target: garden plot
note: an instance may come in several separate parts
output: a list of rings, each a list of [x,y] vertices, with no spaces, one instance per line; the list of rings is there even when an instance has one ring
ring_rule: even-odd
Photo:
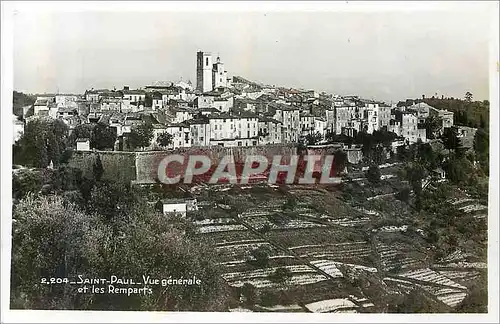
[[[260,207],[261,208],[249,209],[243,212],[238,216],[243,219],[244,219],[256,217],[265,217],[270,214],[276,211],[272,208]]]
[[[224,231],[201,233],[197,233],[197,239],[199,239],[206,242],[210,245],[214,246],[218,244],[222,245],[226,244],[230,244],[235,242],[253,240],[260,240],[260,238],[249,230],[240,230],[236,231]]]
[[[201,226],[195,229],[195,233],[199,234],[214,233],[219,232],[240,231],[246,231],[247,229],[246,227],[240,224],[219,224],[217,225],[211,225]]]
[[[276,305],[268,307],[260,306],[261,305],[256,305],[257,308],[265,312],[304,312],[304,309],[300,306],[296,304],[293,304],[289,305]]]
[[[361,207],[354,207],[355,210],[364,214],[372,216],[380,216],[380,213],[378,211],[366,209]]]
[[[252,310],[240,307],[235,308],[229,309],[229,312],[253,312]]]
[[[349,295],[349,298],[359,305],[363,308],[372,308],[376,306],[366,298],[364,297],[357,297],[353,295]]]
[[[235,280],[227,281],[229,286],[236,287],[240,287],[247,283],[251,284],[257,288],[279,288],[283,285],[272,281],[265,274],[265,276],[253,278],[246,278],[239,280]],[[292,277],[286,282],[286,286],[300,286],[307,285],[328,280],[328,278],[323,275],[316,273],[313,272],[309,273],[304,273],[292,274]]]
[[[488,207],[480,204],[474,204],[470,205],[467,205],[458,209],[461,211],[467,213],[479,211],[483,211],[488,209]]]
[[[434,267],[437,268],[454,268],[473,269],[485,269],[487,268],[487,264],[483,262],[453,262],[455,263],[439,264],[435,264]]]
[[[401,226],[384,226],[377,229],[372,229],[372,232],[379,232],[377,231],[390,233],[401,232],[406,232],[408,229],[408,225],[403,225]]]
[[[481,274],[479,271],[461,271],[445,270],[439,271],[439,273],[456,282],[460,284],[462,284],[478,279]]]
[[[310,263],[326,273],[330,276],[334,278],[339,277],[343,277],[342,273],[336,266],[332,261],[326,260],[314,260],[316,261],[311,261]]]
[[[445,276],[436,271],[432,270],[428,268],[424,268],[422,269],[412,270],[399,274],[400,277],[408,278],[424,282],[446,286],[459,289],[466,290],[467,288],[457,283]]]
[[[222,277],[228,282],[259,278],[267,278],[268,276],[273,274],[278,267],[269,267],[262,269],[256,269],[248,271],[236,272],[231,272],[223,274]],[[302,264],[298,265],[284,266],[285,269],[289,270],[292,275],[297,274],[306,274],[311,273],[315,274],[317,272],[309,266]]]
[[[363,265],[346,263],[340,262],[332,262],[338,268],[341,270],[344,268],[348,269],[350,271],[355,273],[368,272],[374,273],[378,272],[377,268],[364,266]]]
[[[404,280],[395,278],[387,277],[383,279],[383,283],[387,286],[387,289],[388,293],[402,294],[406,294],[415,289],[416,289],[416,285],[411,282]]]
[[[454,205],[460,205],[467,204],[473,202],[477,202],[477,200],[476,199],[468,198],[463,198],[451,202],[453,206]]]
[[[361,240],[364,237],[358,232],[354,232],[353,230],[345,229],[340,230],[328,227],[319,227],[317,228],[295,229],[291,229],[272,231],[264,234],[267,239],[274,241],[288,247],[296,247],[304,245],[312,245],[328,244],[357,241]]]
[[[259,241],[261,242],[247,242],[228,244],[223,245],[215,246],[215,250],[221,261],[231,267],[231,263],[226,263],[230,261],[235,265],[237,260],[243,262],[250,256],[250,252],[255,249],[262,247],[265,247],[269,249],[269,251],[273,251],[273,250],[269,242]]]
[[[399,243],[387,244],[378,242],[376,246],[377,253],[379,254],[380,258],[381,265],[384,270],[391,270],[397,268],[405,269],[406,268],[413,267],[422,266],[423,262],[425,258],[425,254],[416,251],[403,244]]]
[[[219,264],[222,268],[222,272],[233,272],[244,271],[255,268],[255,266],[251,264],[251,260],[253,260],[252,251],[258,249],[263,248],[266,252],[268,256],[268,266],[285,266],[294,265],[300,262],[295,257],[273,247],[268,242],[260,241],[246,242],[241,242],[232,243],[214,246],[219,259]]]
[[[348,218],[336,219],[328,218],[327,221],[331,224],[340,226],[349,227],[361,226],[366,224],[370,222],[371,219],[368,217],[361,217],[359,218]]]
[[[419,287],[433,295],[439,300],[448,306],[452,307],[456,307],[467,295],[467,293],[460,289],[444,288],[437,287],[424,285],[416,285]]]
[[[436,294],[436,297],[442,302],[451,307],[455,307],[459,305],[465,298],[467,295],[467,293],[458,291],[454,291],[456,292],[446,293],[440,293]]]
[[[291,247],[289,249],[301,257],[311,259],[315,259],[346,260],[364,260],[372,254],[371,247],[366,241],[358,241],[354,242],[350,242],[329,244],[314,244]]]
[[[254,216],[246,217],[244,220],[247,224],[258,230],[263,228],[265,225],[269,230],[290,229],[301,229],[306,228],[327,227],[323,224],[320,224],[305,220],[296,218],[292,219],[287,219],[288,215],[279,216],[283,218],[283,223],[279,224],[273,223],[270,219],[271,215],[267,214],[262,216]]]
[[[304,305],[308,310],[315,313],[321,313],[338,312],[350,310],[355,310],[359,307],[350,300],[346,298],[338,298],[334,299],[331,299],[318,301]]]
[[[232,218],[214,218],[212,219],[206,219],[192,222],[196,226],[214,225],[231,224],[235,223],[234,219]]]

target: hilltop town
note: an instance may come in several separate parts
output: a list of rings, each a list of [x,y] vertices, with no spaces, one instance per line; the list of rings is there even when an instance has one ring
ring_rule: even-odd
[[[115,150],[137,149],[136,145],[127,145],[127,139],[135,127],[146,123],[153,129],[152,136],[140,145],[140,149],[178,148],[219,145],[225,147],[305,142],[309,144],[325,143],[336,135],[345,135],[353,137],[360,132],[371,134],[376,131],[392,132],[406,143],[427,142],[433,136],[429,132],[428,119],[439,120],[439,128],[432,131],[441,131],[454,125],[454,114],[450,111],[437,109],[423,102],[409,101],[397,106],[353,96],[342,96],[322,93],[312,90],[290,89],[259,84],[237,76],[229,79],[224,65],[218,56],[214,64],[212,54],[198,51],[196,68],[197,74],[196,88],[189,82],[158,82],[140,89],[131,89],[125,85],[122,90],[89,89],[82,95],[52,94],[37,96],[33,106],[26,107],[23,113],[26,121],[36,118],[45,117],[63,120],[70,130],[82,135],[77,139],[79,151],[93,149],[83,125],[97,123],[113,129],[115,142],[104,149]],[[168,139],[161,141],[163,133]]]
[[[196,86],[189,81],[159,82],[136,89],[88,89],[82,94],[14,95],[23,105],[14,118],[13,169],[13,280],[10,305],[14,308],[88,309],[271,312],[409,313],[414,312],[486,312],[487,303],[486,274],[489,162],[488,103],[474,101],[471,92],[462,99],[435,97],[402,100],[393,104],[344,95],[266,85],[237,76],[230,77],[220,58],[204,51],[196,54]],[[202,180],[188,185],[166,185],[155,179],[155,160],[173,154],[205,154],[218,161],[224,154],[242,158],[258,153],[269,158],[276,155],[334,155],[336,184],[301,185],[258,181],[248,184],[208,184]],[[139,277],[145,275],[188,277],[196,274],[204,288],[175,287],[163,291],[153,287],[152,296],[111,299],[103,295],[79,295],[63,288],[39,286],[39,275],[65,277],[83,273],[86,277],[112,275]]]

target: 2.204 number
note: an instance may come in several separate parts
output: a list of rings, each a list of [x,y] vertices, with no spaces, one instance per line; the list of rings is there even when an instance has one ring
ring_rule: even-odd
[[[69,279],[67,278],[56,278],[53,277],[49,278],[41,278],[41,284],[58,284],[69,283]]]

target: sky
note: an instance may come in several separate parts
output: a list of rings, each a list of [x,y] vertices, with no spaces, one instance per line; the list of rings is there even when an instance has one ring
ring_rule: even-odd
[[[220,56],[229,76],[238,75],[248,79],[272,85],[312,89],[343,95],[355,94],[365,98],[388,101],[435,95],[462,98],[468,90],[479,100],[488,99],[488,46],[490,31],[490,13],[484,10],[462,13],[447,11],[385,12],[328,12],[324,11],[264,12],[176,12],[162,11],[138,12],[100,11],[68,12],[26,11],[18,10],[14,15],[14,90],[32,93],[81,93],[90,88],[121,88],[125,85],[135,88],[143,87],[156,81],[196,80],[196,51],[203,50]]]

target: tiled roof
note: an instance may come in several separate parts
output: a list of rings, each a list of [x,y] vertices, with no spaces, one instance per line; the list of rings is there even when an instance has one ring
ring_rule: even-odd
[[[141,90],[137,89],[135,90],[123,90],[123,94],[140,95],[145,95],[145,90]]]

